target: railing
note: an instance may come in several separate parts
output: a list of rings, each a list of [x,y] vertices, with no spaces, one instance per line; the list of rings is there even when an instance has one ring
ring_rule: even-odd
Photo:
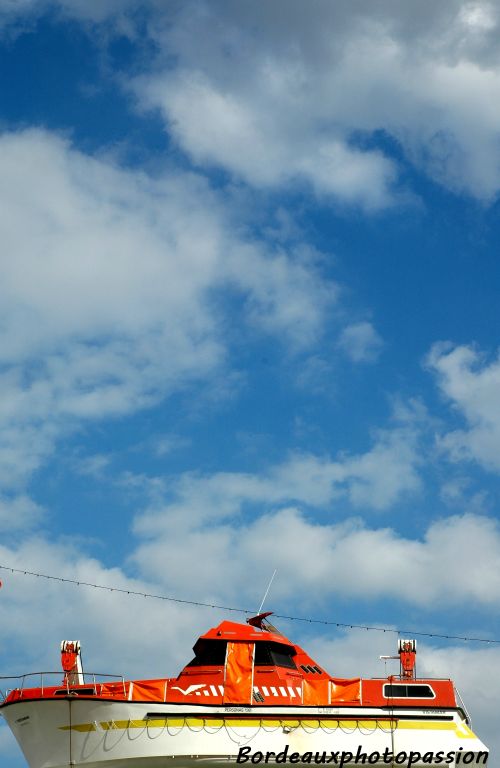
[[[430,680],[440,683],[450,683],[450,677],[415,677],[409,678],[399,674],[396,675],[387,675],[387,677],[368,677],[362,679],[371,680],[383,680],[386,682],[392,678],[395,680],[399,680],[403,682],[407,681],[408,685],[412,685],[415,683],[426,683]]]
[[[78,694],[78,689],[83,687],[92,688],[93,695],[98,695],[102,689],[103,684],[107,682],[117,682],[122,684],[124,697],[126,697],[127,693],[124,676],[118,675],[95,673],[83,673],[83,683],[78,685],[70,684],[68,680],[61,680],[62,672],[38,672],[15,676],[0,676],[0,703],[4,703],[11,692],[16,691],[19,693],[19,698],[22,698],[25,690],[36,688],[41,690],[41,697],[45,697],[47,688],[51,689],[55,688],[62,690],[66,689],[67,695]],[[4,681],[20,681],[20,684],[9,687],[4,689]],[[54,680],[49,685],[49,680]],[[100,685],[100,691],[97,690]],[[38,680],[39,684],[35,684]]]
[[[454,690],[459,704],[463,712],[465,717],[465,721],[468,726],[471,727],[471,719],[465,705],[461,695],[459,691],[456,686],[454,686]]]

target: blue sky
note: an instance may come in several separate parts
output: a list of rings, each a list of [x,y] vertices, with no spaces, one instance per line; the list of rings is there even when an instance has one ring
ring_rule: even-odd
[[[0,564],[114,586],[245,607],[257,606],[276,567],[278,571],[267,605],[281,613],[499,640],[500,535],[498,501],[500,462],[499,266],[500,114],[500,10],[494,2],[378,2],[180,2],[0,0],[1,45],[0,202]],[[137,677],[173,674],[183,664],[198,633],[225,616],[222,612],[124,597],[3,573],[0,597],[0,674],[59,667],[58,641],[79,636],[86,666]],[[498,647],[427,639],[419,642],[421,673],[454,677],[472,713],[475,728],[495,751],[500,745],[496,728]],[[283,629],[310,646],[333,675],[381,674],[378,654],[395,652],[393,636],[283,623]],[[5,726],[0,725],[0,760],[11,768],[24,765]]]

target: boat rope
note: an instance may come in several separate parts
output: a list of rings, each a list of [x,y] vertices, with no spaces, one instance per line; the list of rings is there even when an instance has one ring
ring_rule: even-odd
[[[172,731],[169,722],[168,718],[167,721],[167,725],[166,723],[167,732],[170,737],[174,737],[178,735],[182,732],[184,725],[178,726],[177,727],[177,731]],[[186,722],[184,719],[184,723]]]
[[[179,598],[118,587],[112,587],[95,583],[21,569],[0,564],[0,569],[15,574],[40,578],[48,580],[123,594],[199,607],[203,607],[253,616],[256,611],[252,610],[206,602]],[[451,640],[489,644],[500,644],[500,639],[496,639],[461,635],[446,634],[408,629],[402,629],[352,623],[346,623],[330,620],[287,615],[273,612],[273,617],[284,620],[295,621],[326,626],[333,626],[341,629],[373,631],[387,633],[391,633],[404,636],[416,636],[447,640]]]

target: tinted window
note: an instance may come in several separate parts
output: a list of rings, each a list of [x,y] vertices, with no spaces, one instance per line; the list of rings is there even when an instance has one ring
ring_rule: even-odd
[[[72,688],[56,690],[53,695],[95,695],[96,693],[95,688],[89,687],[91,688]]]
[[[294,649],[282,644],[273,642],[269,643],[263,642],[257,642],[255,646],[255,666],[276,666],[296,669],[296,665],[292,657],[294,654]]]
[[[386,684],[384,687],[384,696],[387,698],[434,698],[434,693],[429,685],[414,685],[392,684]]]
[[[227,642],[220,640],[204,640],[197,642],[194,648],[195,654],[195,658],[186,666],[224,666],[225,663]]]

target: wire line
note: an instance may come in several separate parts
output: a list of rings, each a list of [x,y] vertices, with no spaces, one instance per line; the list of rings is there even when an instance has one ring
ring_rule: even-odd
[[[211,608],[231,612],[254,615],[255,611],[247,609],[173,597],[116,587],[112,587],[79,580],[14,568],[0,564],[0,569],[13,573],[41,578],[49,580],[113,592],[188,605]],[[350,623],[345,623],[322,619],[286,615],[273,613],[275,618],[347,629],[358,629],[403,635],[413,635],[441,639],[490,644],[500,644],[500,639],[492,639],[435,633],[420,631],[388,628]]]

